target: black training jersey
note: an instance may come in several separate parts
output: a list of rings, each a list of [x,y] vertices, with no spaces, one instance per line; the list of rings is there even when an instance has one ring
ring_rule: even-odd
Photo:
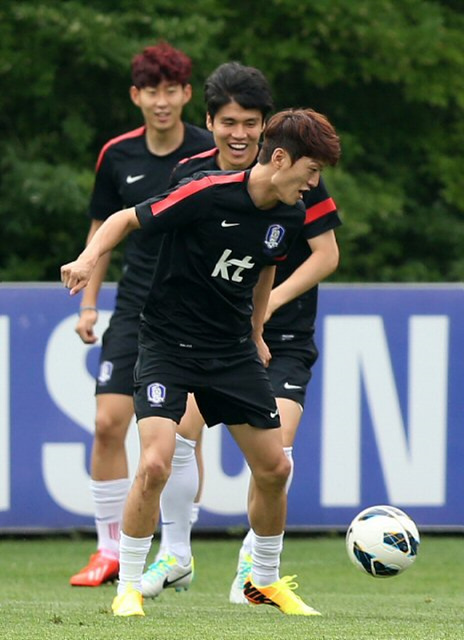
[[[209,357],[235,353],[238,346],[247,342],[251,334],[251,316],[253,308],[253,290],[263,266],[276,264],[285,257],[304,222],[304,207],[301,201],[292,206],[281,203],[268,210],[261,210],[254,205],[247,188],[249,171],[235,172],[216,172],[197,173],[167,193],[136,206],[137,215],[142,227],[154,233],[165,233],[153,282],[143,313],[143,338],[156,348],[197,357]]]
[[[172,170],[182,158],[213,147],[213,138],[209,132],[193,125],[185,123],[185,134],[183,143],[173,152],[164,156],[157,156],[148,150],[145,136],[146,130],[145,126],[126,133],[109,141],[102,149],[97,162],[95,183],[89,209],[90,217],[97,220],[105,220],[113,213],[124,208],[130,207],[166,190]],[[161,241],[160,236],[148,236],[140,229],[130,234],[125,243],[123,274],[118,286],[116,308],[127,310],[137,314],[141,311],[150,285]]]
[[[277,264],[276,276],[274,286],[276,286],[288,278],[312,253],[307,240],[318,236],[341,225],[335,203],[328,193],[324,183],[321,177],[318,187],[305,193],[303,199],[306,209],[306,216],[304,226],[289,253],[287,259]],[[265,326],[264,338],[273,353],[280,348],[286,351],[292,348],[300,348],[302,344],[307,344],[314,334],[314,327],[317,310],[318,287],[316,286],[277,310]],[[217,157],[218,149],[214,148],[185,159],[176,166],[171,177],[171,185],[198,171],[218,171]]]

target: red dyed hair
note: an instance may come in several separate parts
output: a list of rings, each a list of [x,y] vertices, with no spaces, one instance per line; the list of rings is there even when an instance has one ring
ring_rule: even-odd
[[[138,89],[148,86],[156,87],[162,80],[178,83],[184,86],[189,82],[192,68],[192,63],[190,58],[180,50],[176,49],[166,42],[162,41],[154,46],[146,47],[142,52],[134,57],[132,61],[132,82]]]

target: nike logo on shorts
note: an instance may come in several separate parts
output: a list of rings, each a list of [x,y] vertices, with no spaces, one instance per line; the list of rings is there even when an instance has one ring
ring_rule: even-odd
[[[142,174],[134,176],[131,175],[127,176],[126,180],[127,184],[131,184],[144,178],[145,176],[145,174]]]
[[[287,382],[285,382],[283,386],[284,386],[284,388],[288,390],[293,390],[300,389],[303,387],[300,385],[294,385]]]
[[[277,410],[274,412],[270,412],[270,416],[272,419],[276,417],[279,413],[279,411]]]
[[[240,224],[241,223],[232,222],[228,222],[225,220],[223,220],[221,224],[221,227],[225,228],[230,227],[239,226]]]

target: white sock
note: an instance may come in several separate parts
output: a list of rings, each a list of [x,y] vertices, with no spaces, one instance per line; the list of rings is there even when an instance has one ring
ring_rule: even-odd
[[[250,528],[242,542],[242,546],[240,551],[240,555],[245,554],[251,555],[252,554],[253,544],[253,535],[254,533],[252,529]]]
[[[191,550],[190,541],[192,506],[198,490],[198,469],[195,456],[195,441],[186,439],[176,433],[176,447],[172,462],[172,469],[171,474],[162,492],[160,501],[161,515],[161,548],[166,549],[169,554],[175,556],[181,565],[187,565],[191,557]]]
[[[141,581],[146,558],[150,549],[153,536],[141,538],[135,538],[128,536],[121,530],[120,539],[120,568],[119,575],[118,594],[122,593],[129,584],[137,591],[142,591]]]
[[[271,584],[279,579],[280,556],[283,546],[283,534],[271,536],[259,536],[254,532],[254,542],[252,554],[252,577],[253,583],[257,586],[263,586]]]
[[[253,530],[250,528],[242,542],[242,545],[240,551],[240,555],[246,554],[251,555],[253,546]],[[293,478],[294,466],[293,456],[292,455],[293,447],[284,447],[284,452],[289,460],[291,465],[291,469],[286,484],[286,493],[288,494]]]
[[[102,481],[91,480],[90,485],[92,495],[95,508],[95,520],[98,540],[97,545],[98,550],[110,557],[118,558],[119,552],[119,540],[123,509],[130,486],[130,480],[126,478],[116,480]]]
[[[293,448],[294,447],[290,446],[288,447],[284,447],[284,452],[288,459],[290,463],[291,467],[290,473],[287,480],[286,485],[286,493],[288,494],[289,491],[292,483],[294,472],[294,462],[292,452],[293,452]]]
[[[192,510],[190,519],[190,523],[191,529],[198,520],[200,508],[201,508],[200,503],[196,503],[194,502],[192,506]],[[155,559],[155,562],[165,555],[169,554],[169,550],[163,546],[163,542],[162,540]],[[250,552],[251,555],[251,549]]]
[[[198,521],[200,509],[200,503],[196,502],[195,501],[192,505],[192,509],[191,513],[190,522],[191,528]]]

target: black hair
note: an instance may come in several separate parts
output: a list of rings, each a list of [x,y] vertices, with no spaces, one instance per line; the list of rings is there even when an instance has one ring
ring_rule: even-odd
[[[229,62],[221,65],[214,70],[206,80],[204,88],[204,97],[208,113],[213,121],[219,109],[233,101],[237,102],[243,109],[256,109],[260,111],[264,121],[268,115],[274,108],[269,83],[261,71],[253,67],[245,66],[237,62]]]

